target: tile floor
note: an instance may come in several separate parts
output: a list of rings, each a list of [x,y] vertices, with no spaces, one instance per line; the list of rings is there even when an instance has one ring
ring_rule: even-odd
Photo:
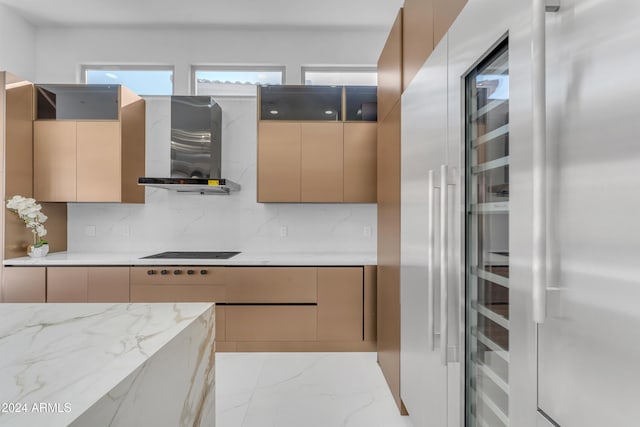
[[[408,418],[400,416],[377,363],[375,353],[217,353],[216,358],[216,427],[413,427]]]

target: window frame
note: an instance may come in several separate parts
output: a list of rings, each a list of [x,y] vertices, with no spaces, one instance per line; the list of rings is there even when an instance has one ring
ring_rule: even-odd
[[[301,71],[300,76],[302,85],[307,86],[306,81],[306,72],[335,72],[337,73],[342,72],[376,72],[376,81],[378,72],[377,66],[372,65],[370,66],[314,66],[310,65],[308,66],[301,66]],[[370,85],[362,85],[365,86],[372,86]]]
[[[87,84],[87,70],[112,71],[171,71],[171,85],[172,87],[170,95],[150,94],[139,94],[137,95],[146,97],[155,96],[170,96],[175,94],[175,65],[150,65],[120,64],[82,64],[80,70],[80,84]]]
[[[241,72],[245,71],[252,72],[258,72],[262,71],[271,72],[277,71],[281,72],[281,85],[286,84],[286,65],[237,65],[223,64],[219,65],[211,64],[194,65],[196,64],[190,66],[190,95],[197,95],[196,90],[197,82],[196,73],[200,71],[236,71]],[[219,96],[237,96],[235,95],[216,95]]]

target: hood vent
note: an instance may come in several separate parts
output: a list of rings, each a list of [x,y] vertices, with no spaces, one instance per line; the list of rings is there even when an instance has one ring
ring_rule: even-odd
[[[142,177],[137,180],[140,185],[163,188],[180,192],[194,192],[204,194],[227,194],[240,189],[240,185],[223,178],[221,172],[221,156],[222,146],[221,141],[222,111],[218,103],[210,96],[171,96],[171,176],[167,178]]]

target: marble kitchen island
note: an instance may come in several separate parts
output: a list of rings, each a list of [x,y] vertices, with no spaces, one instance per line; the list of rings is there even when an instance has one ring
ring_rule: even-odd
[[[213,303],[166,303],[160,304],[0,304],[0,426],[172,426],[215,426],[214,359],[214,342],[215,320]]]

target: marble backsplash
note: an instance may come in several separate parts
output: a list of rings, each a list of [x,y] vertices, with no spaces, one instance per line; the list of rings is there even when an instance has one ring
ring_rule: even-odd
[[[222,250],[292,252],[376,252],[376,204],[262,204],[256,202],[257,129],[256,124],[257,111],[256,98],[219,98],[223,113],[222,148],[223,154],[222,165],[223,177],[242,184],[242,190],[227,196],[178,193],[162,189],[147,189],[145,205],[101,203],[70,203],[68,207],[68,250],[72,252],[97,252],[187,250]],[[170,102],[168,97],[152,97],[147,99],[146,176],[170,176]]]

